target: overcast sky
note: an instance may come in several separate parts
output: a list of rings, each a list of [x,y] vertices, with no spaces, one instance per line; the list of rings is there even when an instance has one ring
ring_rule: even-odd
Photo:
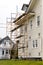
[[[17,9],[16,8],[18,5],[18,10],[20,13],[21,9],[22,6],[24,4],[22,3],[29,4],[29,1],[31,0],[0,0],[0,23],[6,23],[6,19],[8,16],[9,18],[11,14],[9,13],[13,12],[11,13],[15,13]],[[1,27],[5,27],[5,25],[0,24],[0,37],[2,37],[6,36],[6,29],[5,28],[1,28]]]

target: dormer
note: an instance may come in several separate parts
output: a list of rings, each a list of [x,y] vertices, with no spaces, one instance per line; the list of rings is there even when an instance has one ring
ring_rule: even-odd
[[[25,11],[26,13],[29,6],[29,4],[23,4],[23,5],[21,10]]]

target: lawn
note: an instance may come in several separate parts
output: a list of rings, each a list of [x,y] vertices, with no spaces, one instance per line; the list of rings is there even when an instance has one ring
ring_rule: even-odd
[[[23,60],[0,60],[0,65],[43,65],[43,61],[35,61]]]

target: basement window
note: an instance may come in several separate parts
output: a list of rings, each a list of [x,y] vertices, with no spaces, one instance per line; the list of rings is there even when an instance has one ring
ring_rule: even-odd
[[[39,55],[40,57],[40,52],[38,53]]]
[[[27,43],[27,49],[28,47],[28,41]]]
[[[31,56],[31,53],[29,53],[29,56]]]

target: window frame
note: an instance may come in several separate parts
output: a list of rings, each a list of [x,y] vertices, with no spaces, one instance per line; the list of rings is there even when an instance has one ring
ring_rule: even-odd
[[[35,43],[33,39],[33,48],[35,48]]]
[[[23,27],[20,28],[20,33],[23,33]]]
[[[4,55],[4,50],[2,50],[2,55]]]
[[[40,26],[40,16],[37,16],[37,26]]]
[[[25,32],[27,32],[27,24],[25,24]]]
[[[8,50],[6,50],[6,54],[8,54]]]
[[[35,39],[36,43],[36,45],[35,43],[37,49],[38,45],[37,43],[39,42],[36,40]]]
[[[32,21],[31,19],[30,24],[31,30],[33,25],[32,22]]]

